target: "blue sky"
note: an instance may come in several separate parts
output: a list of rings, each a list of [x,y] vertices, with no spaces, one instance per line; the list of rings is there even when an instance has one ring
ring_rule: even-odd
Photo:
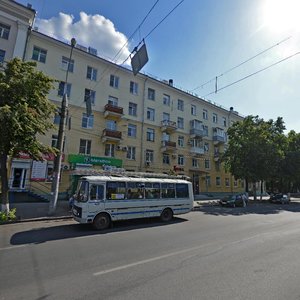
[[[168,18],[153,31],[145,41],[147,46],[149,61],[142,71],[151,76],[166,80],[173,79],[175,85],[185,90],[193,91],[199,96],[217,103],[227,108],[232,107],[244,116],[251,114],[267,119],[275,119],[279,116],[283,117],[288,130],[300,131],[300,54],[295,54],[300,51],[300,0],[184,0]],[[43,32],[59,39],[69,40],[74,36],[80,44],[97,48],[99,55],[111,60],[127,39],[133,33],[157,0],[94,0],[78,1],[17,0],[23,4],[31,3],[37,13],[36,26]],[[148,17],[119,58],[119,62],[123,61],[138,43],[181,1],[177,0],[159,0]],[[250,75],[286,58],[286,60],[252,76]],[[229,72],[231,69],[261,52],[265,52]],[[203,86],[203,84],[218,76],[218,90],[215,94],[215,79]],[[241,81],[226,88],[230,83]],[[240,80],[248,76],[246,80]]]

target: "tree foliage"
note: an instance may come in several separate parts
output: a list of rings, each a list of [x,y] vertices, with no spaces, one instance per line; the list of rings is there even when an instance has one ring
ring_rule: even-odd
[[[222,158],[226,169],[232,173],[237,178],[246,180],[246,182],[253,182],[269,180],[276,175],[280,167],[280,163],[284,156],[284,151],[286,143],[286,139],[283,132],[285,128],[282,118],[279,118],[275,121],[271,120],[265,121],[257,116],[248,116],[243,121],[234,123],[228,130],[228,134],[229,140],[228,147]]]
[[[55,106],[48,100],[47,96],[55,81],[41,72],[36,70],[36,64],[33,62],[22,62],[20,59],[16,58],[8,62],[3,72],[0,72],[0,138],[1,175],[2,191],[2,198],[3,204],[7,204],[7,193],[8,189],[7,170],[7,158],[16,156],[21,151],[28,153],[32,158],[37,160],[41,159],[43,153],[54,152],[54,149],[39,142],[36,135],[44,135],[53,125],[50,119],[55,110]]]

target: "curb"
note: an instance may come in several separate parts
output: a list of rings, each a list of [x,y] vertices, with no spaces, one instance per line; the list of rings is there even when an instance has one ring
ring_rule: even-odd
[[[58,220],[71,219],[74,217],[72,216],[56,216],[50,217],[52,216],[48,216],[44,217],[33,218],[25,219],[20,219],[12,220],[8,221],[0,222],[0,227],[1,225],[12,224],[19,223],[32,222],[45,221]]]

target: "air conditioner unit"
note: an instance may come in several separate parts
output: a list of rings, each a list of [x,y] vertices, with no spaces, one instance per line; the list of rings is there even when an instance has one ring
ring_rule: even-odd
[[[151,162],[150,160],[146,160],[145,164],[146,166],[150,166]]]
[[[127,151],[128,149],[127,145],[126,147],[125,145],[123,148],[122,146],[122,151]]]
[[[121,146],[117,146],[116,150],[119,151],[123,150],[122,149],[122,147]]]
[[[66,170],[70,169],[69,168],[69,166],[67,165],[63,165],[63,169]]]

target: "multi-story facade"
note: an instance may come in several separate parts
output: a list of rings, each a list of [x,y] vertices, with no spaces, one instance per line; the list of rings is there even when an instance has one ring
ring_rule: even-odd
[[[68,79],[66,90],[69,97],[69,114],[64,147],[63,174],[59,192],[70,191],[74,182],[79,175],[94,174],[105,166],[112,166],[131,171],[180,174],[189,176],[193,183],[195,194],[205,193],[238,192],[244,190],[243,182],[235,180],[230,174],[225,172],[219,158],[226,147],[227,139],[226,132],[231,123],[243,119],[234,109],[228,110],[216,104],[202,99],[175,87],[172,80],[166,81],[156,79],[140,73],[134,76],[131,70],[112,63],[97,56],[95,49],[78,45],[74,48],[70,62],[69,58],[71,46],[36,31],[31,31],[27,40],[25,60],[37,61],[37,68],[57,80],[55,87],[49,94],[49,99],[57,105],[58,113],[54,118],[54,123],[59,124],[59,111],[66,82],[66,73],[68,68]],[[23,173],[24,189],[37,189],[46,192],[50,190],[53,165],[53,157],[46,157],[45,162],[31,162]],[[54,146],[57,142],[57,129],[40,138],[42,142]],[[13,177],[14,169],[13,164],[11,188],[20,188]],[[18,170],[20,158],[28,161],[28,157],[21,155],[18,159]],[[91,113],[87,107],[87,103],[91,104]]]
[[[28,30],[33,24],[36,12],[32,9],[30,5],[26,7],[14,1],[8,0],[1,0],[0,5],[0,63],[11,60],[14,57],[18,57],[23,58],[25,51],[26,42],[28,34]]]
[[[99,57],[95,49],[78,45],[73,50],[72,57],[70,62],[70,45],[47,36],[31,29],[35,14],[35,10],[8,0],[2,0],[1,4],[0,17],[0,50],[4,51],[3,61],[7,61],[16,56],[22,57],[25,61],[36,61],[38,69],[56,80],[55,87],[49,94],[49,100],[57,104],[58,112],[53,118],[54,123],[59,124],[59,112],[63,94],[67,92],[69,99],[69,111],[64,150],[62,176],[59,192],[70,192],[79,176],[86,174],[95,174],[105,166],[111,166],[131,171],[179,174],[189,176],[192,180],[195,194],[206,193],[239,192],[244,190],[243,182],[235,180],[230,174],[225,172],[219,158],[226,147],[228,126],[243,118],[232,109],[228,110],[216,104],[198,97],[175,87],[172,80],[160,80],[140,73],[135,76],[131,70],[112,63]],[[32,190],[41,193],[49,194],[51,187],[53,164],[53,157],[46,154],[44,162],[33,161],[24,153],[20,153],[19,157],[13,159],[9,183],[11,190],[22,191]],[[58,130],[51,130],[44,136],[39,137],[42,142],[53,146],[57,144]]]

